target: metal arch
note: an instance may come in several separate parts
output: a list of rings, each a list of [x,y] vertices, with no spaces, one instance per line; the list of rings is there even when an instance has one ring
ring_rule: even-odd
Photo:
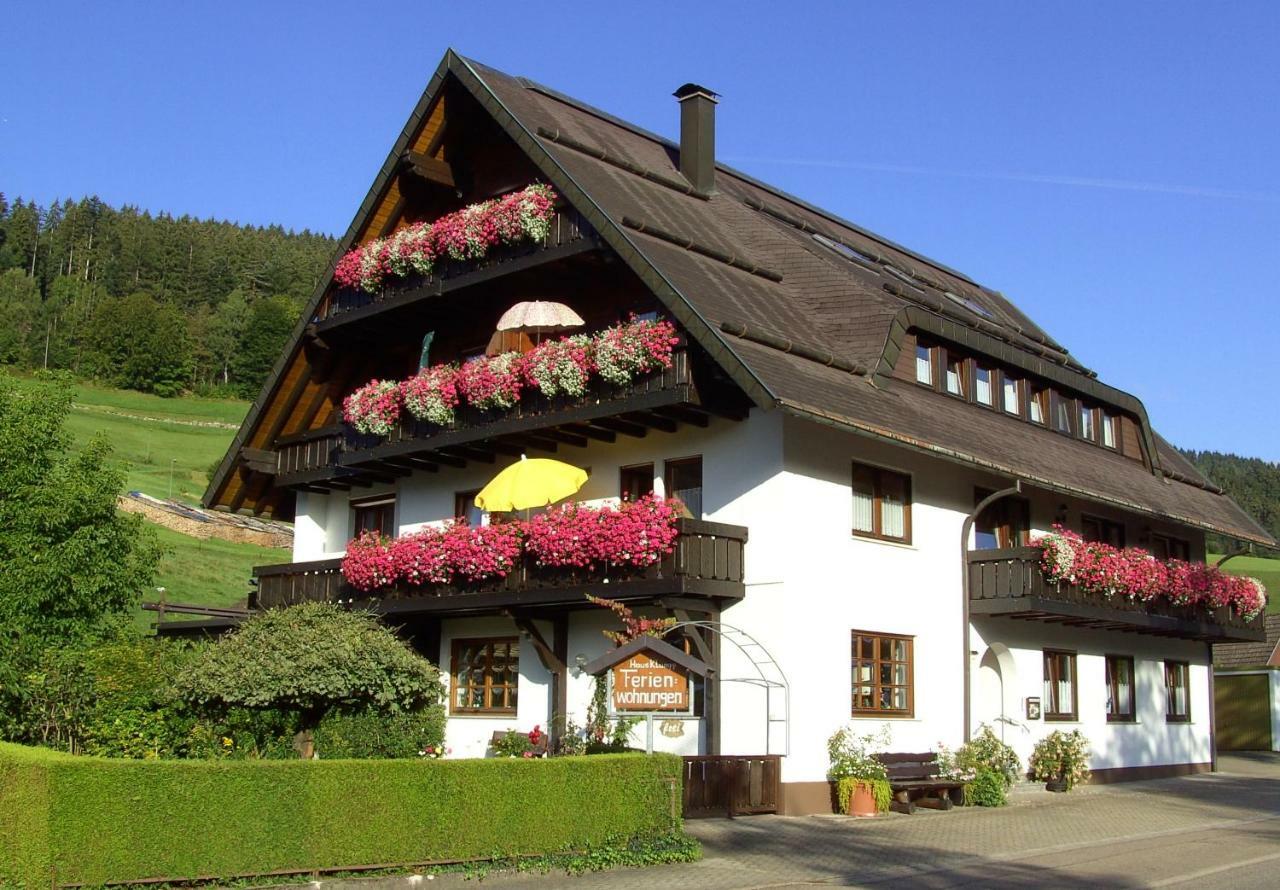
[[[790,754],[790,689],[789,682],[780,666],[765,647],[749,634],[738,627],[714,621],[689,620],[676,623],[663,632],[662,637],[681,629],[694,628],[710,631],[733,644],[757,671],[759,677],[719,677],[720,682],[736,682],[763,688],[766,694],[765,734],[766,740],[766,754],[772,754],[772,723],[783,722],[784,736],[783,757]],[[774,689],[782,691],[783,717],[773,718],[773,693]],[[747,651],[749,646],[757,649],[762,657],[756,657]],[[777,679],[766,676],[766,667],[771,667]]]

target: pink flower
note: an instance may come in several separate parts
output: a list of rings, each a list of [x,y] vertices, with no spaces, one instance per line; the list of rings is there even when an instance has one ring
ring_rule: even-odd
[[[542,241],[548,234],[557,196],[548,185],[534,184],[522,190],[488,201],[470,205],[430,223],[413,223],[384,238],[372,240],[344,254],[335,267],[334,280],[343,288],[358,288],[375,294],[389,278],[403,278],[415,273],[428,276],[441,257],[457,260],[482,259],[490,248],[499,244],[513,244],[525,240]]]
[[[1140,602],[1150,602],[1160,597],[1175,605],[1205,607],[1211,609],[1231,607],[1245,620],[1251,620],[1266,607],[1265,588],[1256,579],[1228,575],[1213,566],[1173,559],[1162,563],[1146,551],[1136,547],[1121,549],[1099,542],[1086,542],[1078,535],[1056,524],[1053,533],[1041,537],[1034,543],[1041,548],[1041,568],[1049,580],[1077,586],[1086,592],[1107,597],[1121,595]]]

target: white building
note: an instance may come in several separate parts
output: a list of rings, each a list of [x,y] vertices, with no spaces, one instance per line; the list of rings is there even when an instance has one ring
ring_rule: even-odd
[[[695,692],[696,714],[659,720],[654,747],[684,754],[780,754],[786,812],[829,808],[825,739],[844,723],[891,724],[894,751],[958,744],[977,726],[988,723],[1024,756],[1044,733],[1079,727],[1092,741],[1095,776],[1109,780],[1207,770],[1214,759],[1210,643],[1257,638],[1260,630],[1227,610],[1130,606],[1045,583],[1027,542],[1058,523],[1092,538],[1203,561],[1205,531],[1269,545],[1270,537],[1153,432],[1140,402],[1100,381],[1002,296],[949,269],[714,162],[714,94],[691,84],[681,88],[682,140],[673,144],[543,87],[447,54],[350,226],[342,250],[540,180],[561,198],[550,232],[540,243],[494,247],[484,259],[440,263],[431,277],[390,281],[374,295],[325,281],[205,497],[210,506],[296,519],[294,564],[260,571],[259,608],[311,598],[349,600],[381,611],[450,677],[448,741],[456,756],[483,756],[494,731],[584,721],[593,685],[578,668],[612,646],[601,632],[618,626],[613,614],[585,602],[587,593],[703,625],[672,636],[717,669]],[[360,593],[344,583],[338,565],[360,528],[395,536],[462,517],[481,524],[473,494],[508,462],[549,453],[590,473],[577,498],[591,505],[647,492],[678,495],[690,510],[675,553],[644,572],[547,573],[527,564],[507,579]],[[403,379],[415,374],[430,331],[430,362],[465,361],[484,351],[499,315],[515,301],[551,299],[576,309],[588,334],[640,312],[673,320],[681,338],[672,367],[619,388],[595,383],[581,399],[527,397],[507,412],[465,409],[446,427],[404,421],[389,437],[359,436],[342,423],[342,398],[370,378]],[[976,518],[974,505],[994,491],[1006,493]]]

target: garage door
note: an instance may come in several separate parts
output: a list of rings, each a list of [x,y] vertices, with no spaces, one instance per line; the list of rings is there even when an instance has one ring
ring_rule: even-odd
[[[1214,678],[1218,749],[1223,751],[1242,750],[1271,750],[1271,734],[1269,676],[1263,675],[1220,675]]]

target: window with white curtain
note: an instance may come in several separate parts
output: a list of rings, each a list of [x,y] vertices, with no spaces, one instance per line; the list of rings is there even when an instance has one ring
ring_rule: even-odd
[[[933,357],[934,350],[930,347],[917,343],[916,348],[916,381],[929,386],[934,386]]]
[[[993,386],[994,374],[992,369],[975,363],[973,367],[974,379],[974,400],[980,404],[987,406],[992,406],[994,402],[994,393]]]
[[[1107,690],[1106,714],[1108,722],[1133,722],[1135,717],[1134,659],[1130,656],[1108,655],[1105,659],[1105,667]]]
[[[1114,416],[1104,411],[1101,415],[1101,441],[1104,446],[1108,448],[1117,448],[1116,426],[1117,418]]]
[[[911,535],[911,517],[910,478],[904,474],[866,465],[855,463],[852,471],[853,531],[855,535],[909,543]]]
[[[1043,654],[1044,659],[1043,690],[1043,702],[1042,707],[1044,719],[1050,721],[1073,721],[1077,719],[1076,666],[1076,654],[1072,652],[1051,650],[1045,650]]]
[[[1021,416],[1022,412],[1020,381],[1005,374],[1002,379],[1003,399],[1003,405],[1004,411],[1012,415]]]
[[[1164,665],[1166,692],[1166,719],[1170,722],[1186,722],[1190,720],[1189,707],[1190,689],[1189,666],[1186,662],[1166,661]]]

